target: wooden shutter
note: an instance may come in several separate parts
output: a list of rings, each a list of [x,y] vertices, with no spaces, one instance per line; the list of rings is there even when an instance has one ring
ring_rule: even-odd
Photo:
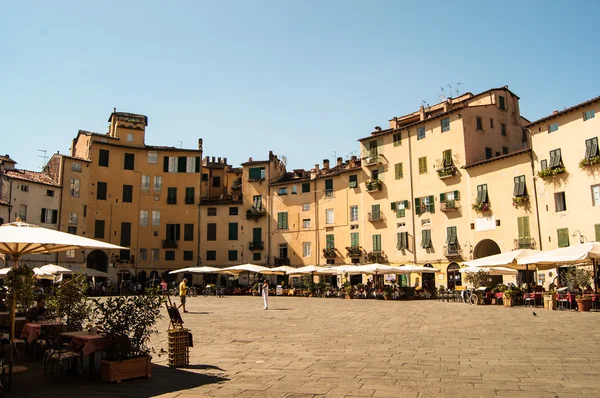
[[[596,242],[600,242],[600,224],[595,224],[595,240]]]
[[[253,228],[253,238],[252,242],[255,243],[259,243],[261,242],[262,234],[262,228],[258,227],[259,228]]]
[[[483,203],[487,203],[488,199],[487,186],[487,184],[484,184],[480,186],[482,187],[481,194],[481,202]]]
[[[194,224],[184,224],[184,241],[193,241],[194,239]]]
[[[446,201],[446,197],[445,193],[440,193],[440,203],[442,203]]]
[[[359,247],[359,233],[355,232],[353,233],[351,233],[351,247],[355,248]]]
[[[415,198],[415,214],[420,215],[421,213],[421,198]]]
[[[523,218],[525,217],[518,217],[518,238],[519,240],[523,239],[524,236],[523,221],[524,223]]]
[[[279,211],[278,216],[277,229],[283,229],[283,213]]]
[[[403,165],[402,163],[399,163],[395,164],[395,178],[396,180],[404,178],[403,177]]]
[[[51,222],[52,224],[56,224],[58,220],[58,210],[51,210],[52,212],[52,217]]]
[[[168,156],[164,156],[163,161],[163,172],[165,172],[165,173],[169,171],[169,158]]]
[[[302,186],[302,193],[306,193],[310,192],[310,183],[303,183]]]
[[[335,247],[334,242],[334,234],[329,234],[327,235],[326,236],[326,248],[330,249]]]
[[[540,161],[540,166],[541,170],[546,170],[547,168],[547,160],[545,159]]]
[[[288,229],[288,214],[289,213],[285,212],[283,214],[283,229]]]
[[[397,206],[396,202],[391,202],[391,211],[396,211],[397,207]]]
[[[429,204],[428,205],[428,211],[431,213],[435,213],[434,196],[432,195],[428,197]]]
[[[593,138],[592,139],[591,148],[591,152],[590,157],[593,157],[598,155],[598,139],[599,138],[595,137]]]
[[[514,177],[514,181],[513,196],[519,196],[519,177]]]
[[[378,220],[380,217],[380,205],[378,204],[376,205],[372,205],[372,219],[374,220]]]
[[[586,150],[585,153],[585,159],[588,159],[593,156],[591,155],[592,147],[592,141],[593,140],[589,139],[585,141]]]
[[[196,158],[195,156],[195,172],[200,172],[201,168],[201,159],[198,155]]]
[[[521,218],[523,219],[522,223],[523,237],[524,238],[530,239],[531,237],[530,233],[529,216],[525,216]]]
[[[450,226],[452,227],[447,227],[447,235],[446,244],[448,245],[452,245],[456,244],[456,227],[454,226]]]
[[[46,210],[47,209],[43,208],[41,210],[41,222],[44,223],[45,223],[46,214]]]
[[[397,208],[396,211],[396,216],[397,218],[401,218],[405,217],[405,209]]]
[[[381,251],[381,235],[373,235],[373,251]]]
[[[446,167],[452,166],[452,152],[450,148],[449,150],[445,150],[443,153],[443,165]]]
[[[325,181],[325,189],[328,190],[332,190],[333,188],[333,179],[328,179],[326,180]]]
[[[460,195],[458,190],[457,190],[455,191],[454,192],[454,200],[456,201],[460,200]]]
[[[562,229],[558,229],[557,232],[558,242],[558,246],[560,247],[564,247],[564,242],[563,231]]]
[[[177,172],[180,173],[184,173],[186,172],[187,158],[183,156],[179,156],[177,160]]]
[[[397,248],[398,250],[402,250],[403,249],[402,240],[402,233],[400,232],[401,233],[397,233]]]

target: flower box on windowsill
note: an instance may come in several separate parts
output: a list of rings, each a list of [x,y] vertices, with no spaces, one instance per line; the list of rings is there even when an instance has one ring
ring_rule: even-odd
[[[587,159],[585,158],[580,161],[579,166],[579,167],[583,169],[600,163],[600,155],[596,155],[598,156],[594,156]]]
[[[477,202],[479,203],[475,203],[472,205],[472,209],[476,211],[481,213],[490,211],[492,209],[491,208],[490,204],[486,202],[481,202],[483,203]]]
[[[365,180],[365,185],[367,192],[375,192],[381,190],[382,185],[382,181],[378,179],[370,179],[366,181]]]
[[[360,247],[346,247],[348,257],[359,257],[362,255],[362,251]]]
[[[539,171],[537,174],[540,178],[554,177],[558,175],[562,174],[566,172],[566,168],[562,165],[557,167],[552,168],[548,168],[544,170]]]
[[[449,166],[441,169],[436,170],[440,179],[444,179],[455,176],[456,172],[456,168],[453,166]]]
[[[337,257],[336,249],[334,248],[324,248],[323,251],[323,256],[326,258],[333,258]]]
[[[515,208],[517,208],[521,206],[525,206],[529,204],[529,200],[530,200],[529,196],[522,195],[524,196],[514,196],[512,200],[512,203]]]
[[[371,263],[382,263],[386,261],[385,254],[381,251],[372,251],[374,252],[369,252],[367,255],[367,261]]]

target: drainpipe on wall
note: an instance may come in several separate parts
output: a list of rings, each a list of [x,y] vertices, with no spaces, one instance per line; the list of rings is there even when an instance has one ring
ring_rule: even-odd
[[[317,178],[315,178],[314,181],[314,189],[313,189],[315,208],[315,225],[316,241],[315,239],[316,247],[316,254],[317,258],[316,265],[320,265],[320,257],[319,253],[320,243],[319,217],[318,215],[319,211],[317,197]]]
[[[65,158],[61,155],[59,170],[60,197],[59,203],[59,207],[57,216],[58,228],[59,232],[61,228],[61,222],[62,208],[63,200],[64,178],[64,172]],[[59,259],[59,255],[58,251],[55,255],[56,264],[58,264]]]
[[[11,178],[10,180],[9,187],[9,204],[8,208],[9,212],[8,219],[8,223],[12,222],[11,221],[11,216],[12,210],[14,206],[12,204],[12,188],[14,179]]]
[[[203,155],[203,139],[199,137],[198,142],[198,148],[200,152],[200,161],[199,184],[199,193],[198,214],[197,218],[198,222],[197,231],[197,240],[198,238],[197,247],[197,266],[201,265],[201,220],[201,213],[202,187],[203,163],[202,165]],[[204,276],[203,279],[204,282]]]
[[[268,237],[267,259],[266,266],[271,266],[271,258],[273,257],[271,251],[271,242],[272,238],[271,233],[271,226],[272,220],[271,222],[272,210],[272,202],[270,186],[270,172],[272,164],[271,162],[271,158],[269,155],[269,163],[266,171],[267,177],[266,175],[267,195],[265,199],[268,199],[268,212],[267,217],[268,221],[267,226],[267,239]],[[288,255],[289,258],[289,252]]]
[[[407,134],[409,153],[409,165],[410,187],[410,204],[411,208],[413,207],[415,202],[414,199],[413,174],[412,169],[413,168],[412,163],[412,151],[410,135],[410,130],[406,127]],[[413,259],[415,264],[417,264],[417,258],[416,249],[417,251],[416,242],[416,234],[415,213],[414,208],[411,212],[412,223],[413,243]],[[410,286],[410,279],[408,282]]]
[[[534,179],[533,184],[535,201],[536,213],[536,218],[538,230],[539,250],[543,250],[543,247],[541,231],[541,226],[539,212],[539,205],[537,191],[537,186],[535,180],[535,172],[533,154],[532,139],[532,135],[530,129],[525,129],[528,133],[529,144],[530,152],[529,157],[530,155],[530,162],[532,173],[532,178]]]

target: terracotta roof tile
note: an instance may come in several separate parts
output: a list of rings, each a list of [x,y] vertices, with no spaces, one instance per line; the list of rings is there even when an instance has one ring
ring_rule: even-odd
[[[584,107],[598,101],[600,101],[600,96],[598,96],[586,101],[565,109],[562,111],[557,112],[537,120],[525,126],[525,127],[529,127],[545,121],[562,115],[578,109],[579,108]]]
[[[269,160],[258,160],[254,161],[248,161],[240,164],[243,166],[254,165],[269,163]]]
[[[506,159],[506,158],[526,153],[530,153],[531,149],[529,148],[528,148],[516,151],[503,155],[494,157],[480,161],[469,164],[462,167],[463,169],[467,169],[499,160]]]
[[[21,170],[18,169],[14,170],[5,170],[5,174],[10,178],[12,178],[30,182],[53,186],[60,186],[55,182],[54,182],[50,176],[44,173],[26,170]]]

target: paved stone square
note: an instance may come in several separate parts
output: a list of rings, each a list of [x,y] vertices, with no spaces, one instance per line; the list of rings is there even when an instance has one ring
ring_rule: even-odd
[[[37,376],[37,369],[15,377],[12,396],[157,397],[393,397],[539,397],[600,396],[600,313],[550,312],[537,308],[535,317],[531,308],[506,308],[499,306],[479,306],[431,301],[397,301],[270,297],[270,310],[264,312],[260,297],[188,298],[189,314],[183,314],[186,326],[193,330],[195,346],[191,350],[191,368],[172,370],[166,367],[166,356],[154,357],[153,379],[127,381],[118,385],[102,383],[99,374],[93,383],[65,376],[66,383],[56,388],[38,376],[36,383],[24,382]],[[155,349],[166,348],[167,318],[158,325],[161,333],[153,339]]]

